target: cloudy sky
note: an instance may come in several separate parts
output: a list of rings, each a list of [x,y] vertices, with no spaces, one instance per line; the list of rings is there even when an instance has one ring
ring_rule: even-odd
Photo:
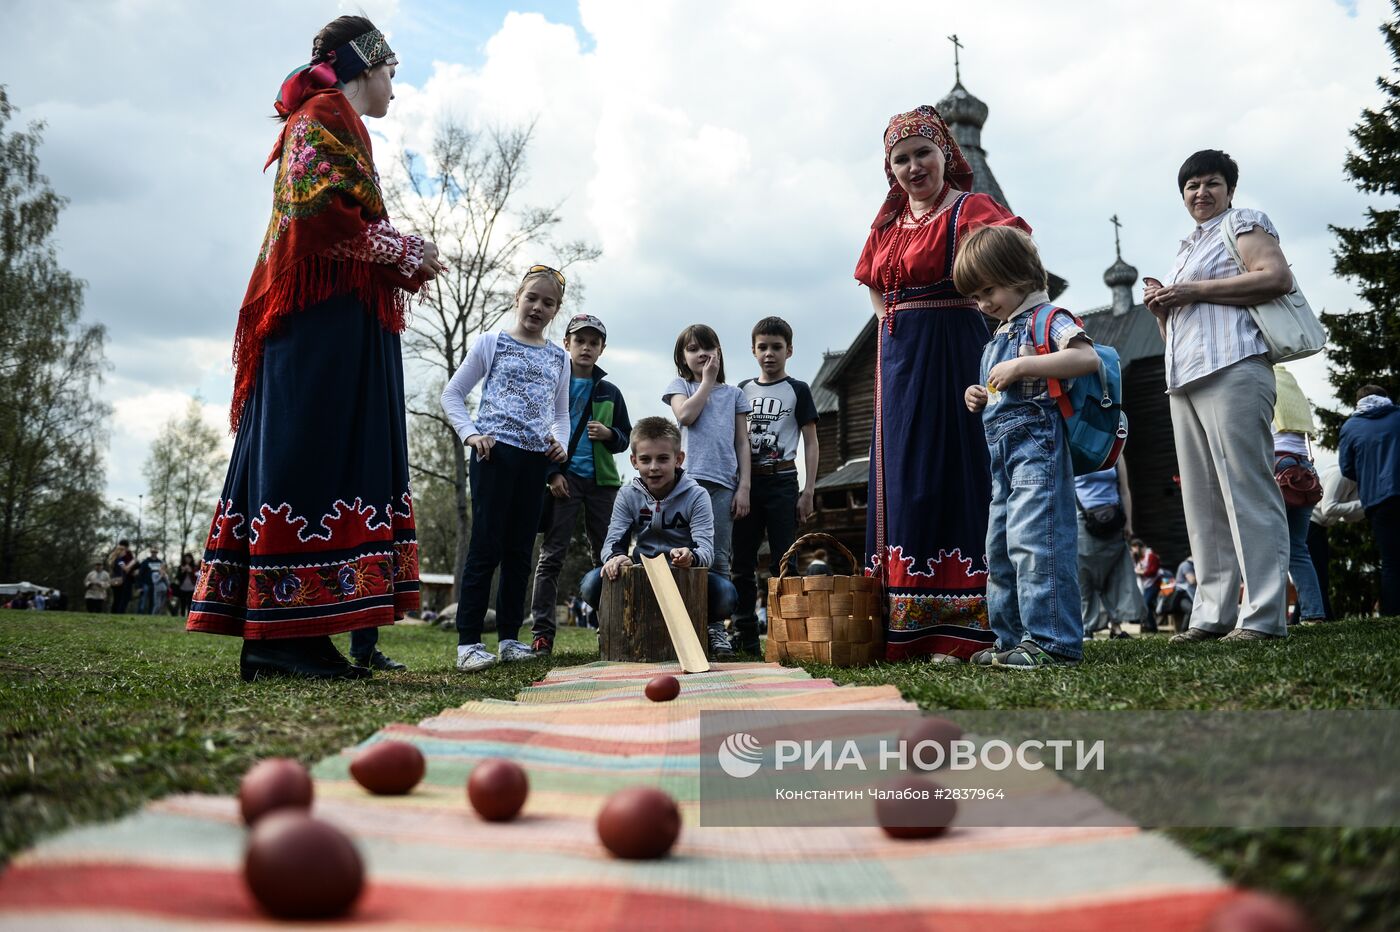
[[[776,312],[796,327],[793,375],[811,377],[824,350],[845,348],[870,311],[850,274],[884,190],[879,136],[890,114],[941,98],[954,82],[950,32],[962,37],[962,81],[991,107],[982,142],[1012,208],[1031,222],[1048,266],[1071,283],[1060,302],[1081,310],[1108,303],[1102,272],[1114,259],[1110,214],[1122,218],[1123,256],[1144,275],[1164,276],[1191,223],[1176,193],[1175,170],[1192,150],[1223,147],[1243,166],[1236,203],[1268,211],[1312,305],[1336,311],[1354,303],[1354,288],[1331,275],[1332,224],[1357,225],[1368,202],[1341,174],[1351,129],[1363,108],[1380,103],[1374,80],[1391,67],[1377,28],[1391,13],[1383,0],[1180,0],[1176,3],[987,1],[976,3],[605,0],[363,0],[359,3],[183,0],[0,0],[10,40],[0,76],[24,120],[46,121],[43,163],[55,189],[72,199],[59,231],[61,260],[89,283],[86,315],[109,329],[107,397],[117,409],[108,476],[113,499],[143,492],[140,468],[160,424],[197,395],[211,423],[224,425],[231,388],[230,345],[237,309],[267,218],[271,177],[259,171],[277,130],[268,116],[281,77],[307,58],[313,33],[341,12],[366,12],[389,36],[402,61],[390,116],[370,123],[382,166],[399,146],[424,147],[445,116],[479,127],[538,122],[526,200],[562,204],[567,236],[584,236],[603,249],[602,259],[581,270],[589,310],[607,321],[612,337],[605,358],[636,416],[658,412],[675,334],[688,322],[708,321],[720,332],[733,378],[755,368],[745,360],[750,325]],[[1325,363],[1319,357],[1294,366],[1314,400],[1326,400]]]

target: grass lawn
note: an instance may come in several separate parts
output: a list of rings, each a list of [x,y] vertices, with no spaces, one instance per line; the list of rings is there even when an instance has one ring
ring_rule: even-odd
[[[244,684],[236,676],[238,640],[185,634],[181,619],[0,611],[0,863],[41,837],[74,823],[114,818],[155,797],[174,792],[231,793],[248,765],[263,757],[282,754],[312,763],[394,721],[413,722],[473,698],[509,698],[553,667],[596,660],[594,633],[563,628],[554,657],[463,676],[452,669],[455,637],[434,628],[397,627],[382,630],[381,649],[410,666],[410,672],[345,683],[272,681]],[[810,673],[853,684],[893,683],[924,709],[1395,709],[1400,706],[1400,620],[1357,620],[1297,630],[1286,642],[1249,645],[1204,644],[1169,650],[1164,637],[1086,644],[1086,663],[1078,668],[1022,674],[918,663],[841,670],[810,664]],[[1173,830],[1172,835],[1241,884],[1280,891],[1305,904],[1323,928],[1389,929],[1400,916],[1400,830]]]

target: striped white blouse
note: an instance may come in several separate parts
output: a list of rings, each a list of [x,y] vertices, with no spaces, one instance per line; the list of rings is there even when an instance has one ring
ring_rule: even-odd
[[[1168,316],[1165,363],[1168,394],[1247,357],[1265,353],[1267,348],[1258,328],[1246,307],[1201,302],[1174,309]],[[1221,225],[1226,216],[1231,217],[1232,228],[1237,237],[1258,227],[1278,239],[1277,229],[1263,212],[1245,208],[1225,212],[1197,227],[1181,245],[1168,283],[1214,280],[1233,277],[1242,273],[1225,246]]]

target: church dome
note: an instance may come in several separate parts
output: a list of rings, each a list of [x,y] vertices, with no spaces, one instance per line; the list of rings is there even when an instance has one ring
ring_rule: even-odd
[[[934,106],[948,124],[969,124],[979,129],[983,126],[988,116],[989,108],[983,101],[973,95],[958,81],[949,93]]]
[[[1116,286],[1132,286],[1137,282],[1138,270],[1124,261],[1120,256],[1105,272],[1103,278],[1105,284],[1112,288]]]

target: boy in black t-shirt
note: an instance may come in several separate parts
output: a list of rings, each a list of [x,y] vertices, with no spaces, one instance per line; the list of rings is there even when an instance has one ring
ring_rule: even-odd
[[[792,329],[786,322],[774,316],[759,321],[752,330],[752,351],[762,375],[738,384],[750,404],[748,419],[752,463],[751,506],[749,514],[734,523],[732,573],[737,592],[733,642],[736,651],[757,655],[760,649],[755,609],[757,553],[766,534],[770,549],[770,572],[777,576],[780,559],[795,540],[797,524],[811,517],[819,451],[816,430],[818,416],[808,384],[787,376],[786,364],[792,353]],[[807,487],[799,492],[796,458],[800,439],[803,451]]]

